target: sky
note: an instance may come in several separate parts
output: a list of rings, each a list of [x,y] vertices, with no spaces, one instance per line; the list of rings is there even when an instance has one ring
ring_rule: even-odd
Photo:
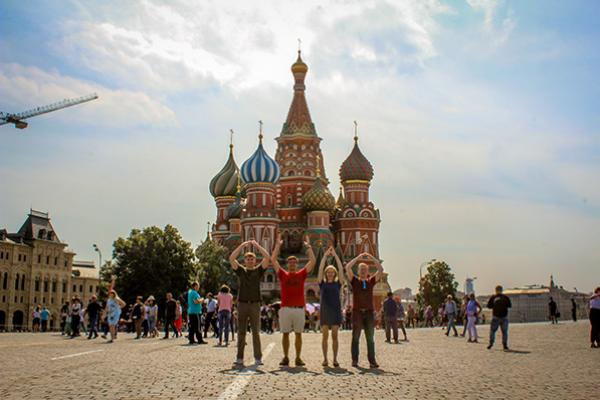
[[[461,285],[466,276],[476,277],[475,290],[484,295],[499,283],[507,287],[549,283],[550,275],[568,290],[590,291],[600,284],[600,79],[600,3],[593,1],[508,1],[496,0],[438,1],[201,1],[32,1],[0,2],[0,111],[15,112],[95,92],[100,96],[96,101],[31,119],[25,131],[7,125],[0,127],[0,227],[17,232],[31,208],[49,212],[60,239],[68,243],[79,259],[98,260],[91,244],[97,243],[106,259],[112,254],[112,241],[138,227],[173,225],[196,247],[206,236],[206,222],[215,219],[216,209],[207,184],[226,162],[230,129],[234,129],[235,157],[239,166],[257,146],[258,120],[264,121],[265,149],[272,155],[292,97],[293,80],[290,70],[301,37],[303,58],[310,68],[306,80],[309,107],[320,138],[331,191],[337,196],[339,166],[352,149],[353,121],[357,119],[361,149],[375,169],[370,198],[381,211],[380,252],[392,288],[418,287],[419,266],[433,258],[448,262]]]

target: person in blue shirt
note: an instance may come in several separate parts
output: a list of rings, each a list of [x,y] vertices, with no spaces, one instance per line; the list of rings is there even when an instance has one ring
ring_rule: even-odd
[[[50,313],[48,309],[44,306],[40,314],[41,320],[41,324],[42,332],[46,332],[47,330]]]
[[[202,337],[200,330],[200,316],[202,312],[202,299],[198,292],[199,287],[199,283],[196,281],[192,283],[192,288],[188,292],[187,298],[188,308],[188,319],[189,323],[188,328],[189,332],[188,336],[189,344],[192,345],[196,344],[196,339],[198,344],[206,344]]]

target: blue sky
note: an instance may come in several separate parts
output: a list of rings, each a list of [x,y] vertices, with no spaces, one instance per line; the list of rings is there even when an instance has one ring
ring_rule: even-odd
[[[304,59],[308,63],[307,94],[312,116],[321,137],[330,187],[337,196],[339,166],[352,147],[352,120],[359,120],[361,147],[376,169],[371,198],[382,212],[381,253],[393,287],[417,286],[419,264],[431,258],[446,259],[459,277],[477,276],[477,290],[488,293],[497,282],[509,286],[548,282],[551,272],[560,285],[586,291],[598,284],[600,221],[600,162],[599,72],[600,6],[595,2],[470,0],[466,1],[352,1],[262,2],[260,6],[232,2],[144,2],[1,2],[0,14],[0,110],[13,112],[96,91],[101,99],[91,103],[32,119],[24,132],[3,125],[0,146],[0,226],[18,230],[30,206],[50,212],[60,236],[83,259],[96,259],[91,244],[96,243],[109,255],[112,241],[135,227],[172,223],[195,245],[205,237],[206,221],[214,219],[215,209],[207,187],[210,179],[226,161],[228,130],[234,128],[237,164],[250,155],[256,144],[257,120],[265,121],[266,147],[272,154],[291,99],[292,78],[288,68],[295,59],[296,39],[301,36]]]

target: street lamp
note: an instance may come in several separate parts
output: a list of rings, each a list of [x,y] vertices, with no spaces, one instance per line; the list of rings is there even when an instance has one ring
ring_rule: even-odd
[[[99,258],[98,277],[98,286],[97,291],[99,290],[101,277],[100,276],[100,270],[102,263],[102,255],[101,251],[97,245],[95,244],[93,244],[94,251],[95,250],[98,254]]]
[[[420,279],[422,279],[422,268],[426,265],[428,265],[435,262],[437,260],[435,259],[431,259],[430,261],[424,262],[420,265],[419,271],[420,275]]]

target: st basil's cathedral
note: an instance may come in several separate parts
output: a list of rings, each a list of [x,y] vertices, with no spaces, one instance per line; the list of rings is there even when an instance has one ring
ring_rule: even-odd
[[[318,266],[326,249],[333,244],[341,260],[345,263],[362,252],[368,252],[379,258],[379,236],[380,212],[369,199],[369,190],[374,174],[372,165],[360,150],[356,130],[352,150],[339,169],[341,186],[337,201],[329,190],[320,143],[322,138],[318,136],[307,105],[305,79],[309,67],[302,61],[300,49],[297,60],[291,67],[294,81],[292,102],[280,134],[276,139],[277,148],[274,160],[263,148],[263,136],[261,127],[257,150],[238,168],[234,159],[233,144],[230,144],[229,156],[223,168],[214,176],[209,185],[210,192],[216,201],[217,213],[211,234],[212,240],[232,250],[243,241],[256,240],[269,251],[273,248],[277,234],[281,231],[283,242],[281,253],[283,259],[290,255],[297,256],[302,266],[307,260],[303,247],[303,237],[308,235],[317,259],[317,265],[305,285],[306,302],[319,302],[317,275]],[[279,298],[279,286],[275,272],[270,268],[265,274],[261,287],[265,300]],[[378,308],[390,288],[385,272],[374,290],[374,303]],[[346,302],[351,300],[346,288]]]

